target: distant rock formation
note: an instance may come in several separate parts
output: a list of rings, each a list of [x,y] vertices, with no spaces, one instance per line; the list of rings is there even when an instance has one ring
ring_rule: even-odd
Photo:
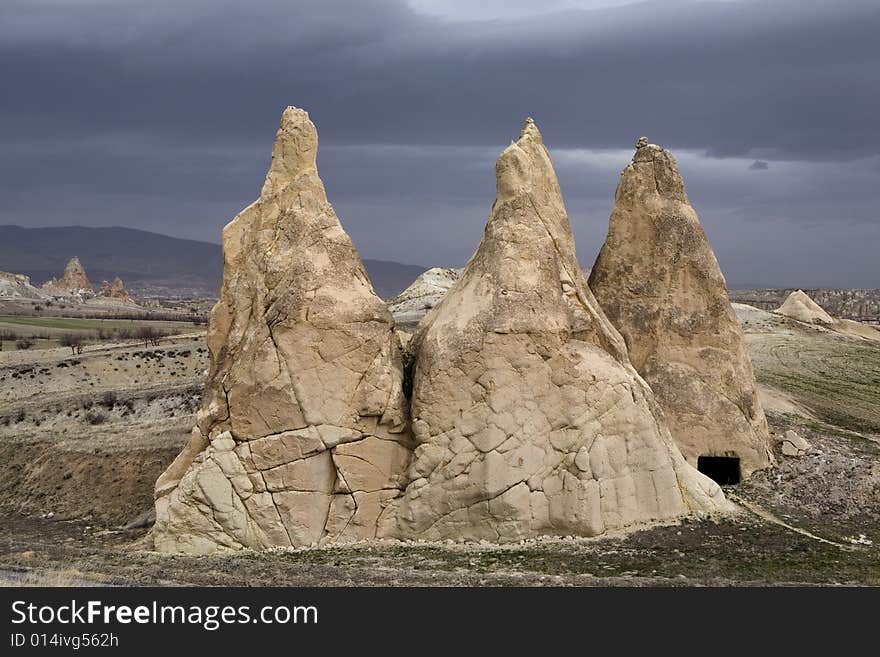
[[[388,306],[394,318],[398,328],[407,332],[413,332],[423,317],[439,302],[460,276],[460,270],[444,268],[433,268],[426,271],[416,278],[414,282],[402,292],[388,302]]]
[[[834,289],[806,288],[802,291],[834,318],[848,319],[876,324],[880,324],[880,289]],[[776,310],[797,289],[780,289],[731,290],[729,294],[732,301],[737,301],[766,310]]]
[[[46,297],[45,293],[32,285],[29,277],[24,275],[0,271],[0,298],[42,299]]]
[[[105,280],[101,282],[97,295],[98,297],[110,299],[127,304],[136,304],[125,288],[122,280],[117,276],[112,283]]]
[[[156,523],[152,534],[157,549],[170,552],[207,553],[246,547],[298,546],[375,537],[378,518],[390,499],[399,493],[412,448],[408,432],[401,349],[390,312],[372,288],[360,258],[329,202],[316,167],[317,132],[305,111],[291,107],[284,111],[273,150],[271,164],[259,199],[242,211],[223,231],[224,275],[220,299],[211,314],[208,341],[212,364],[203,401],[190,443],[156,483]]]
[[[777,313],[806,323],[832,325],[835,321],[826,311],[801,290],[796,290],[791,293],[785,301],[776,311]]]
[[[86,298],[94,296],[94,290],[78,257],[73,257],[66,266],[61,279],[53,278],[42,285],[43,291],[52,296]]]
[[[624,169],[617,189],[608,234],[590,275],[589,284],[610,320],[625,338],[632,364],[651,387],[666,416],[673,438],[689,462],[697,466],[699,456],[739,458],[742,477],[773,462],[765,414],[758,400],[752,366],[745,349],[742,330],[729,301],[725,281],[699,219],[690,204],[674,158],[669,152],[641,137],[632,162]]]
[[[686,463],[672,441],[650,391],[629,363],[624,341],[603,314],[587,285],[576,260],[574,241],[551,160],[535,123],[528,119],[519,138],[502,153],[496,165],[497,193],[481,244],[454,286],[422,322],[411,347],[416,361],[411,409],[416,449],[407,490],[384,515],[380,532],[407,538],[509,541],[541,535],[597,535],[612,529],[728,508],[720,487]]]

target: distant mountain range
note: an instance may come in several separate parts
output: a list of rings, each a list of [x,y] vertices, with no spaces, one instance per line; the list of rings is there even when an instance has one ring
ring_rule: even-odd
[[[71,257],[78,256],[93,285],[120,276],[131,293],[140,295],[217,297],[222,277],[222,252],[219,244],[177,238],[150,232],[122,227],[94,228],[76,226],[37,228],[3,225],[0,229],[0,270],[30,276],[34,285],[38,286],[55,276],[60,276]],[[427,268],[388,261],[364,259],[364,263],[377,294],[387,299],[399,293]]]

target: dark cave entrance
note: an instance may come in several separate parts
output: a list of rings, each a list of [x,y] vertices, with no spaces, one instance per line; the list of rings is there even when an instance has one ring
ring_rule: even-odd
[[[740,459],[736,457],[698,456],[697,469],[720,485],[732,485],[740,483],[741,478],[740,469]]]

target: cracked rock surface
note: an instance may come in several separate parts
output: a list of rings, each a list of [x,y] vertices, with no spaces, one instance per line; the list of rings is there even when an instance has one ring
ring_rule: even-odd
[[[551,161],[536,125],[529,118],[518,141],[507,148],[496,162],[497,194],[481,244],[456,283],[423,320],[411,343],[416,362],[411,409],[416,448],[405,493],[383,512],[379,532],[402,538],[486,540],[504,542],[539,535],[599,535],[607,530],[730,508],[718,486],[686,463],[672,441],[650,390],[629,363],[625,342],[599,308],[578,265],[571,230]]]
[[[272,161],[259,199],[242,211],[223,231],[224,277],[220,298],[211,314],[208,336],[211,366],[198,421],[189,444],[157,482],[154,544],[160,551],[202,554],[246,547],[298,546],[375,537],[378,518],[390,499],[399,493],[411,453],[402,383],[403,369],[400,345],[389,310],[373,290],[357,252],[328,201],[316,168],[317,132],[305,111],[291,107],[285,110],[272,152]]]
[[[607,237],[590,275],[589,284],[610,320],[625,338],[631,362],[652,389],[665,414],[673,438],[688,461],[695,465],[699,455],[739,457],[743,477],[772,463],[768,425],[756,393],[753,370],[745,348],[742,331],[727,296],[726,284],[707,238],[685,192],[683,181],[672,154],[642,138],[618,185]]]

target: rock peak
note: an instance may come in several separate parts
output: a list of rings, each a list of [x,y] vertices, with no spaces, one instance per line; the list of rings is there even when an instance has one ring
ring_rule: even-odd
[[[606,239],[590,275],[589,284],[603,310],[625,338],[632,364],[649,384],[662,407],[673,436],[685,457],[695,466],[700,456],[736,457],[743,477],[772,463],[767,423],[756,392],[754,376],[739,323],[728,300],[726,285],[712,248],[686,195],[683,181],[671,153],[641,138],[634,157],[621,175]]]
[[[521,131],[519,139],[521,140],[527,137],[529,137],[542,144],[542,136],[533,118],[530,116],[525,119],[523,127]]]
[[[284,110],[274,143],[271,162],[262,191],[262,195],[274,193],[304,174],[313,174],[317,177],[317,167],[316,163],[318,143],[317,131],[305,110],[290,106]]]
[[[376,536],[378,518],[391,497],[397,495],[411,454],[403,386],[404,370],[399,340],[388,308],[374,292],[359,255],[328,200],[316,167],[317,131],[304,110],[285,109],[273,149],[272,161],[261,196],[228,224],[223,231],[224,274],[219,300],[211,312],[207,340],[212,361],[198,417],[190,442],[156,483],[156,520],[152,539],[160,551],[206,553],[245,547],[300,546],[314,543],[368,539]]]
[[[548,190],[558,190],[558,184],[551,160],[537,125],[529,116],[525,121],[518,140],[510,144],[501,154],[496,162],[496,191],[498,202],[528,193],[543,194]]]
[[[74,256],[69,261],[65,267],[61,280],[54,278],[43,285],[43,290],[57,296],[76,296],[93,294],[94,290],[78,257]]]
[[[643,136],[636,142],[636,149],[631,162],[622,172],[616,195],[616,201],[630,197],[642,199],[652,195],[658,195],[663,198],[689,203],[685,190],[684,183],[677,166],[674,156],[667,150],[658,145],[649,143],[648,138]]]

